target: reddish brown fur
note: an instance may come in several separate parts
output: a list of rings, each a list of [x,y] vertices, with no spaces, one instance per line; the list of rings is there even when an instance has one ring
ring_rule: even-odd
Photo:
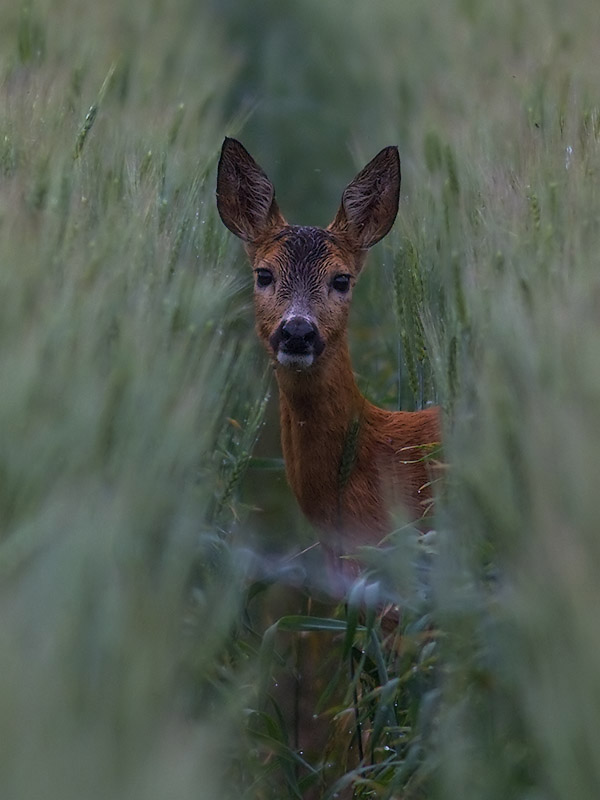
[[[396,148],[386,148],[366,166],[345,191],[335,220],[326,230],[288,226],[277,205],[273,189],[264,172],[237,141],[228,139],[224,143],[219,170],[218,203],[224,223],[244,240],[254,270],[266,269],[274,276],[271,286],[255,289],[256,330],[273,359],[280,393],[281,435],[287,478],[303,511],[319,531],[322,542],[334,558],[353,552],[359,544],[377,544],[390,528],[389,509],[401,502],[414,518],[424,514],[430,495],[424,447],[440,440],[439,410],[435,408],[417,412],[391,412],[373,406],[359,392],[352,372],[346,332],[351,290],[343,295],[330,288],[334,275],[349,274],[353,286],[364,264],[366,249],[387,233],[397,213],[400,179],[399,163]],[[298,370],[278,363],[270,340],[302,291],[311,299],[302,298],[326,348],[308,369]],[[344,453],[353,465],[351,472],[342,479]],[[355,448],[346,449],[351,430],[358,431]],[[295,262],[289,251],[292,243],[299,254]],[[281,287],[287,280],[292,288],[285,293]]]
[[[353,287],[365,262],[366,250],[388,232],[397,214],[400,182],[400,166],[396,148],[386,148],[367,165],[345,190],[336,218],[327,229],[288,226],[277,205],[270,180],[238,141],[226,139],[220,160],[217,193],[218,208],[225,225],[243,239],[257,279],[254,295],[257,333],[273,359],[280,397],[281,435],[287,477],[302,510],[318,530],[331,567],[331,594],[339,597],[347,587],[347,572],[353,562],[341,557],[354,553],[359,545],[379,543],[390,529],[390,509],[401,503],[415,519],[423,515],[431,499],[424,447],[440,440],[439,409],[433,408],[417,412],[391,412],[375,407],[360,394],[353,375],[347,341],[347,320]],[[322,756],[325,730],[313,717],[317,687],[315,675],[324,660],[323,639],[316,640],[309,640],[316,652],[299,653],[298,670],[308,678],[302,686],[296,724],[298,745],[306,755]],[[281,332],[290,319],[311,322],[316,338],[309,365],[295,366],[280,362]],[[341,276],[349,277],[349,290],[338,292],[333,281]],[[267,284],[260,285],[261,271],[271,276]]]
[[[312,376],[279,374],[282,443],[288,479],[304,513],[321,532],[322,541],[334,558],[355,552],[359,545],[378,543],[390,529],[389,509],[401,502],[415,518],[423,515],[430,497],[429,480],[422,445],[439,441],[439,416],[436,408],[418,412],[389,412],[371,405],[359,392],[352,375],[346,341],[339,345],[333,365]],[[339,482],[340,465],[349,428],[353,420],[358,420],[358,441],[355,465],[345,486],[340,489]]]

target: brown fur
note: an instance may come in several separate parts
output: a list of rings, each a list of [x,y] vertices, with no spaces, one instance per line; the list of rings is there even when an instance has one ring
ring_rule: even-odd
[[[367,249],[389,232],[397,213],[400,183],[400,165],[396,147],[384,148],[356,177],[343,192],[341,205],[332,224],[326,229],[289,226],[279,211],[269,179],[238,141],[226,138],[220,160],[217,193],[219,211],[226,226],[243,239],[254,270],[269,270],[273,277],[271,286],[255,289],[256,331],[273,359],[280,393],[281,437],[288,481],[304,513],[320,532],[321,540],[333,560],[353,552],[360,544],[376,544],[390,529],[389,509],[401,503],[415,519],[423,514],[431,494],[424,447],[440,440],[439,410],[435,408],[417,412],[391,412],[373,406],[359,392],[352,372],[346,333],[351,289],[344,295],[331,288],[335,275],[348,274],[353,287],[363,266]],[[271,339],[294,304],[313,320],[325,348],[310,368],[299,370],[278,363]],[[352,468],[343,481],[340,477],[345,454]],[[345,452],[352,430],[357,444],[351,453]]]
[[[390,509],[401,503],[414,519],[422,516],[431,499],[424,447],[440,440],[439,409],[433,408],[417,412],[391,412],[375,407],[361,395],[353,375],[347,343],[347,321],[353,287],[365,262],[366,250],[388,233],[397,214],[400,184],[400,164],[396,147],[384,148],[345,189],[337,216],[327,229],[287,225],[279,210],[270,180],[238,141],[226,138],[220,159],[217,190],[218,209],[226,226],[243,240],[257,278],[254,296],[257,333],[273,360],[280,396],[281,435],[287,478],[302,510],[317,529],[330,567],[330,593],[342,598],[356,567],[347,557],[363,544],[377,544],[390,531]],[[327,735],[334,748],[333,773],[343,771],[339,753],[344,746],[338,731],[330,736],[331,726],[313,717],[326,655],[330,655],[330,639],[311,633],[298,642],[296,670],[302,675],[296,717],[297,745],[308,758],[322,756]],[[312,360],[298,368],[280,360],[283,327],[292,319],[310,323],[314,341],[304,345]],[[334,279],[349,276],[349,290],[337,291]],[[281,685],[283,705],[293,694]],[[316,786],[309,797],[321,797],[321,789]],[[261,285],[261,274],[271,277]]]

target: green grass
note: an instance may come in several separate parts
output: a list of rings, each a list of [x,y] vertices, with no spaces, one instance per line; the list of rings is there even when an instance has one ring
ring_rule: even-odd
[[[220,796],[228,743],[240,740],[239,709],[217,699],[214,664],[236,620],[241,584],[221,539],[232,518],[223,510],[230,469],[224,460],[231,418],[255,430],[254,395],[262,368],[250,369],[238,322],[247,304],[231,264],[231,249],[213,208],[213,171],[221,135],[216,92],[229,67],[210,60],[212,73],[198,86],[207,53],[215,46],[207,29],[202,55],[196,55],[197,35],[186,37],[181,5],[172,7],[178,21],[165,27],[161,14],[147,8],[145,20],[111,6],[84,22],[74,4],[66,4],[54,14],[36,5],[23,7],[3,34],[7,62],[0,80],[3,94],[1,222],[2,297],[1,342],[0,571],[3,583],[1,708],[6,743],[0,761],[0,793],[6,798]],[[131,27],[131,48],[108,53],[94,37],[101,32],[118,40]]]
[[[317,708],[329,710],[334,727],[356,712],[365,735],[362,765],[341,779],[360,797],[588,799],[597,798],[600,637],[596,630],[600,560],[597,517],[600,432],[599,230],[600,120],[596,54],[600,23],[593,1],[480,4],[462,0],[439,7],[393,2],[214,3],[173,0],[132,5],[30,1],[5,9],[0,37],[0,728],[0,796],[9,800],[91,798],[299,797],[311,782],[332,789],[343,759],[341,737],[327,754],[339,767],[303,767],[273,683],[283,682],[304,630],[331,655],[338,688],[328,687]],[[213,208],[216,158],[224,133],[239,135],[274,180],[281,207],[293,222],[328,224],[344,186],[382,145],[398,143],[403,161],[402,208],[393,234],[373,251],[354,300],[350,343],[360,383],[370,398],[387,407],[417,408],[437,400],[445,411],[444,471],[431,533],[421,538],[400,519],[386,550],[361,553],[369,572],[337,614],[286,589],[287,577],[301,564],[313,584],[322,572],[318,549],[282,565],[273,556],[314,542],[283,481],[268,371],[251,333],[247,265]],[[378,590],[401,604],[400,646],[390,648],[377,620]]]

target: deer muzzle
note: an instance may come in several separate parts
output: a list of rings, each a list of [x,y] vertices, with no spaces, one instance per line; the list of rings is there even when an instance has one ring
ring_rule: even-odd
[[[270,338],[270,343],[278,363],[283,366],[295,369],[305,369],[311,366],[324,349],[324,343],[314,322],[308,318],[300,316],[294,316],[286,320],[284,319]]]

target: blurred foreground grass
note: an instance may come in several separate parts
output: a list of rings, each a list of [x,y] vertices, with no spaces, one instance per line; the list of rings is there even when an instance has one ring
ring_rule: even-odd
[[[249,334],[245,265],[213,211],[215,158],[224,132],[236,133],[243,111],[254,107],[241,136],[275,181],[282,209],[294,221],[327,224],[357,167],[386,143],[398,142],[404,161],[402,209],[393,237],[372,254],[353,308],[352,344],[357,370],[367,393],[381,404],[411,408],[437,398],[445,408],[447,481],[440,488],[434,533],[422,540],[401,525],[384,553],[362,554],[403,609],[400,648],[382,648],[380,629],[356,630],[359,605],[374,593],[362,583],[352,590],[346,622],[330,623],[358,659],[354,682],[364,687],[358,715],[371,736],[362,768],[348,775],[360,797],[571,798],[597,798],[600,634],[596,630],[600,560],[597,505],[600,443],[599,235],[600,117],[596,69],[600,22],[593,1],[485,4],[463,0],[437,8],[396,3],[256,4],[165,2],[93,6],[66,0],[6,7],[0,38],[0,576],[0,794],[1,798],[298,796],[293,747],[272,705],[259,706],[257,698],[274,681],[264,642],[240,613],[248,589],[231,531],[248,543],[260,517],[248,519],[246,505],[282,509],[262,522],[270,539],[285,541],[296,527],[294,506],[268,471],[237,497],[264,411],[263,363]],[[343,720],[354,686],[341,665],[342,699],[335,708]],[[281,628],[327,627],[326,623],[288,618]]]
[[[217,532],[229,519],[217,507],[231,476],[222,451],[232,437],[228,416],[242,426],[260,387],[259,373],[248,368],[248,349],[237,332],[244,301],[225,235],[215,221],[212,171],[221,136],[220,99],[229,73],[226,61],[220,61],[215,30],[193,4],[175,3],[125,10],[114,4],[95,8],[66,2],[58,5],[24,4],[7,14],[2,33],[0,152],[1,297],[0,340],[0,573],[2,580],[0,699],[3,745],[0,760],[0,794],[3,798],[223,796],[224,755],[241,736],[231,724],[237,713],[209,691],[217,657],[236,617],[240,584]],[[190,694],[202,699],[202,707],[192,721]],[[191,600],[185,591],[193,572],[195,592]]]

